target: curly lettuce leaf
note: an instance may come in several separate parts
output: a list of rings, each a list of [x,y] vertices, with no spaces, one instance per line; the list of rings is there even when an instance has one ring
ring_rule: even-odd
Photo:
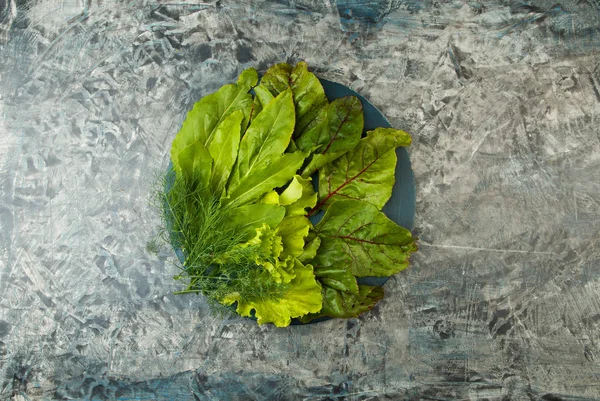
[[[287,289],[281,297],[274,298],[266,297],[254,299],[244,299],[238,294],[234,293],[225,298],[222,302],[230,305],[237,301],[237,313],[243,316],[250,317],[254,309],[254,315],[257,319],[258,324],[272,323],[278,327],[286,327],[291,323],[291,319],[300,317],[312,313],[316,313],[320,311],[322,307],[322,293],[320,284],[316,281],[313,273],[313,269],[311,265],[304,265],[297,260],[294,260],[294,268],[295,278],[289,282]]]
[[[408,266],[410,254],[417,249],[410,232],[404,228],[399,226],[388,218],[374,206],[366,202],[354,200],[341,200],[331,204],[322,219],[315,227],[315,232],[321,239],[321,244],[316,257],[318,262],[324,266],[335,266],[341,260],[348,260],[353,275],[357,277],[376,276],[389,276],[399,272]]]
[[[305,179],[298,175],[296,175],[286,189],[281,194],[279,198],[279,204],[285,206],[287,216],[301,216],[306,215],[306,209],[314,207],[317,201],[317,195],[313,188],[312,179]]]
[[[240,246],[242,247],[253,246],[257,249],[254,262],[259,266],[262,266],[270,275],[269,279],[277,283],[289,283],[295,276],[293,260],[283,258],[284,246],[283,240],[277,230],[264,223],[263,226],[257,229],[255,237]]]
[[[390,198],[395,180],[395,171],[397,159],[395,149],[399,146],[408,146],[411,142],[411,137],[403,131],[390,128],[378,128],[368,132],[366,137],[361,139],[357,146],[332,163],[323,167],[319,172],[319,202],[316,208],[325,208],[335,200],[350,199],[361,200],[372,204],[380,210]]]
[[[308,235],[310,227],[312,226],[309,220],[304,216],[286,216],[278,227],[278,233],[282,238],[284,248],[281,254],[282,259],[289,256],[298,257],[304,253],[305,239]]]

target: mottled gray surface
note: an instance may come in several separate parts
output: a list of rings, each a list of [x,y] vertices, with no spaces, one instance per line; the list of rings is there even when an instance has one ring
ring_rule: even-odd
[[[348,0],[214,1],[0,0],[0,399],[239,400],[399,400],[408,399],[569,400],[600,399],[600,3],[596,1],[354,1]],[[144,249],[158,222],[147,201],[156,172],[167,163],[169,146],[186,112],[199,97],[232,80],[243,68],[304,59],[319,75],[351,86],[384,111],[394,125],[415,135],[411,153],[417,184],[417,233],[421,245],[411,268],[385,284],[386,298],[373,312],[358,319],[279,329],[242,319],[211,317],[202,298],[171,295],[177,286],[170,252],[157,259]]]

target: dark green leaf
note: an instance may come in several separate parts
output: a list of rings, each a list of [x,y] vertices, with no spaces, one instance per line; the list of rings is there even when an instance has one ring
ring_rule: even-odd
[[[353,275],[357,277],[374,276],[389,276],[402,270],[408,266],[408,259],[411,253],[416,251],[416,246],[410,232],[399,226],[388,218],[374,206],[365,202],[354,200],[343,200],[334,202],[330,205],[322,220],[315,227],[315,231],[321,239],[321,245],[317,254],[318,264],[322,266],[336,266],[336,261],[343,260],[348,260]]]
[[[357,317],[361,314],[373,308],[384,296],[383,288],[377,287],[360,285],[358,289],[358,293],[350,293],[341,291],[331,287],[323,287],[322,293],[323,297],[323,306],[320,312],[307,315],[299,319],[303,322],[307,323],[317,318],[325,316],[336,318],[350,318]]]
[[[289,88],[292,90],[296,114],[296,122],[294,132],[294,138],[299,137],[306,131],[320,124],[323,116],[322,113],[328,104],[323,88],[319,80],[315,75],[308,71],[308,65],[304,62],[300,62],[293,68],[285,63],[275,65],[268,70],[261,80],[261,85],[268,89],[275,96]]]
[[[358,145],[332,163],[324,166],[319,172],[319,202],[314,209],[325,208],[334,201],[344,199],[359,199],[370,203],[381,209],[391,196],[392,188],[395,182],[396,155],[395,148],[399,146],[408,146],[412,140],[406,132],[389,128],[379,128],[368,132],[366,137],[361,139]]]
[[[302,174],[306,178],[323,166],[335,160],[350,150],[355,148],[359,142],[361,137],[364,123],[362,111],[362,105],[356,97],[350,96],[334,100],[329,106],[327,110],[327,121],[314,127],[303,134],[296,142],[299,149],[304,150],[312,150],[313,154],[312,158],[308,166],[304,170]]]
[[[341,260],[334,266],[324,266],[326,267],[317,266],[319,260],[315,260],[314,266],[315,276],[319,279],[324,286],[333,288],[343,292],[358,294],[359,290],[357,282],[350,269],[349,264],[347,265]]]

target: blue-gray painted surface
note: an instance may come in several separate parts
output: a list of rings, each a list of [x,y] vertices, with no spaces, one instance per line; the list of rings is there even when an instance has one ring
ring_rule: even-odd
[[[600,3],[596,1],[494,1],[222,0],[216,1],[0,0],[0,399],[21,400],[591,400],[600,399]],[[241,318],[212,316],[203,298],[171,295],[178,287],[173,253],[165,249],[157,258],[145,251],[159,221],[147,202],[157,174],[167,166],[170,143],[190,106],[200,97],[233,80],[243,68],[306,60],[319,76],[351,87],[381,109],[393,125],[414,134],[414,143],[409,150],[417,184],[417,213],[414,231],[421,247],[410,268],[385,283],[386,297],[372,312],[357,319],[278,329]]]

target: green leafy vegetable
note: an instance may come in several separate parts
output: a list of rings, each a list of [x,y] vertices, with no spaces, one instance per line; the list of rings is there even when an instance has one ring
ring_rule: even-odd
[[[397,160],[395,149],[399,146],[408,146],[411,142],[410,136],[403,131],[386,128],[378,128],[368,132],[366,137],[362,139],[353,150],[345,154],[331,164],[324,166],[319,172],[319,202],[316,208],[324,208],[331,203],[339,199],[354,199],[368,202],[381,209],[390,198],[395,180],[394,175]]]
[[[171,155],[172,160],[178,155],[182,148],[192,142],[197,141],[206,146],[210,143],[215,129],[219,123],[223,121],[228,115],[237,110],[241,110],[247,120],[249,118],[252,106],[253,98],[248,92],[258,81],[258,75],[255,69],[248,69],[241,74],[238,80],[237,84],[230,84],[224,86],[216,92],[205,97],[195,104],[193,108],[188,114],[180,130],[172,144]]]
[[[304,170],[302,174],[306,178],[322,167],[335,160],[342,155],[352,149],[354,149],[359,142],[364,124],[361,102],[355,97],[351,96],[334,100],[329,106],[327,110],[327,120],[313,129],[304,133],[297,141],[298,148],[302,150],[310,149],[314,149],[312,158],[309,164]]]
[[[251,173],[241,177],[237,186],[230,187],[227,198],[223,199],[224,204],[231,206],[239,206],[257,199],[274,188],[285,185],[295,174],[302,164],[306,156],[304,152],[294,152],[296,153],[286,154],[275,158],[269,163],[264,165]]]
[[[243,113],[239,110],[232,113],[221,122],[216,128],[214,138],[210,143],[208,149],[210,156],[204,160],[213,160],[212,172],[210,181],[212,192],[216,194],[221,194],[224,190],[230,174],[236,160],[240,138],[241,123],[244,117]]]
[[[286,327],[291,323],[291,319],[304,316],[310,313],[318,313],[322,308],[322,300],[321,287],[315,279],[311,265],[303,265],[298,261],[296,261],[295,269],[296,276],[289,284],[288,290],[280,297],[276,299],[264,298],[253,301],[247,301],[237,293],[233,293],[223,301],[228,304],[238,301],[237,312],[242,316],[252,316],[252,310],[255,310],[255,315],[259,324],[269,323],[273,323],[278,327]]]
[[[211,173],[212,164],[212,160],[209,152],[201,142],[192,142],[180,151],[173,160],[174,167],[177,174],[193,187],[197,186],[203,188],[208,187]]]
[[[356,278],[352,273],[349,267],[350,264],[346,265],[338,261],[335,266],[319,267],[315,269],[315,274],[323,284],[325,286],[344,292],[358,294],[359,292],[358,284]]]
[[[255,100],[258,100],[262,106],[262,107],[266,107],[274,98],[273,94],[266,88],[266,86],[261,84],[261,85],[256,86],[254,89],[256,96]]]
[[[356,293],[345,292],[331,287],[324,287],[322,296],[323,308],[317,313],[308,314],[300,318],[301,322],[308,323],[319,317],[349,318],[355,317],[373,308],[377,302],[383,299],[384,293],[382,287],[359,285]]]
[[[356,200],[341,200],[331,204],[322,219],[315,227],[316,234],[321,238],[321,245],[316,257],[315,263],[321,266],[335,266],[337,260],[348,260],[353,275],[357,277],[376,276],[388,276],[399,272],[408,266],[408,258],[416,249],[411,233],[390,220],[374,206],[368,203]]]
[[[294,318],[306,322],[323,316],[345,318],[354,317],[372,308],[383,296],[382,288],[360,285],[357,277],[391,275],[404,269],[416,245],[409,231],[395,224],[379,211],[389,199],[394,182],[396,147],[410,145],[411,137],[400,130],[377,128],[361,139],[364,124],[361,103],[355,96],[328,101],[320,81],[308,69],[306,63],[300,62],[294,67],[284,63],[269,68],[259,84],[255,69],[244,70],[238,80],[201,99],[188,114],[171,147],[172,170],[167,173],[157,199],[162,215],[166,240],[184,253],[177,280],[185,281],[185,288],[177,293],[202,293],[213,303],[234,307],[239,315],[255,317],[259,324],[272,323],[279,327],[288,326]],[[307,216],[325,211],[323,219],[314,227]],[[315,192],[311,175],[319,171],[319,191]]]
[[[284,217],[286,212],[284,207],[270,204],[255,203],[257,204],[250,204],[227,210],[227,217],[223,224],[223,228],[227,229],[236,230],[247,241],[256,234],[256,230],[266,224],[272,227],[276,227],[280,224]]]
[[[244,135],[239,146],[239,155],[230,186],[234,187],[255,171],[270,162],[272,158],[282,155],[289,143],[294,127],[295,118],[291,90],[283,92],[265,107],[253,121]]]
[[[308,67],[306,63],[300,62],[293,68],[289,65],[284,63],[273,66],[266,72],[261,81],[261,85],[270,90],[273,95],[277,95],[282,92],[290,88],[293,94],[296,114],[296,121],[294,137],[298,137],[321,121],[322,113],[328,102],[321,84],[315,75],[308,71]]]

